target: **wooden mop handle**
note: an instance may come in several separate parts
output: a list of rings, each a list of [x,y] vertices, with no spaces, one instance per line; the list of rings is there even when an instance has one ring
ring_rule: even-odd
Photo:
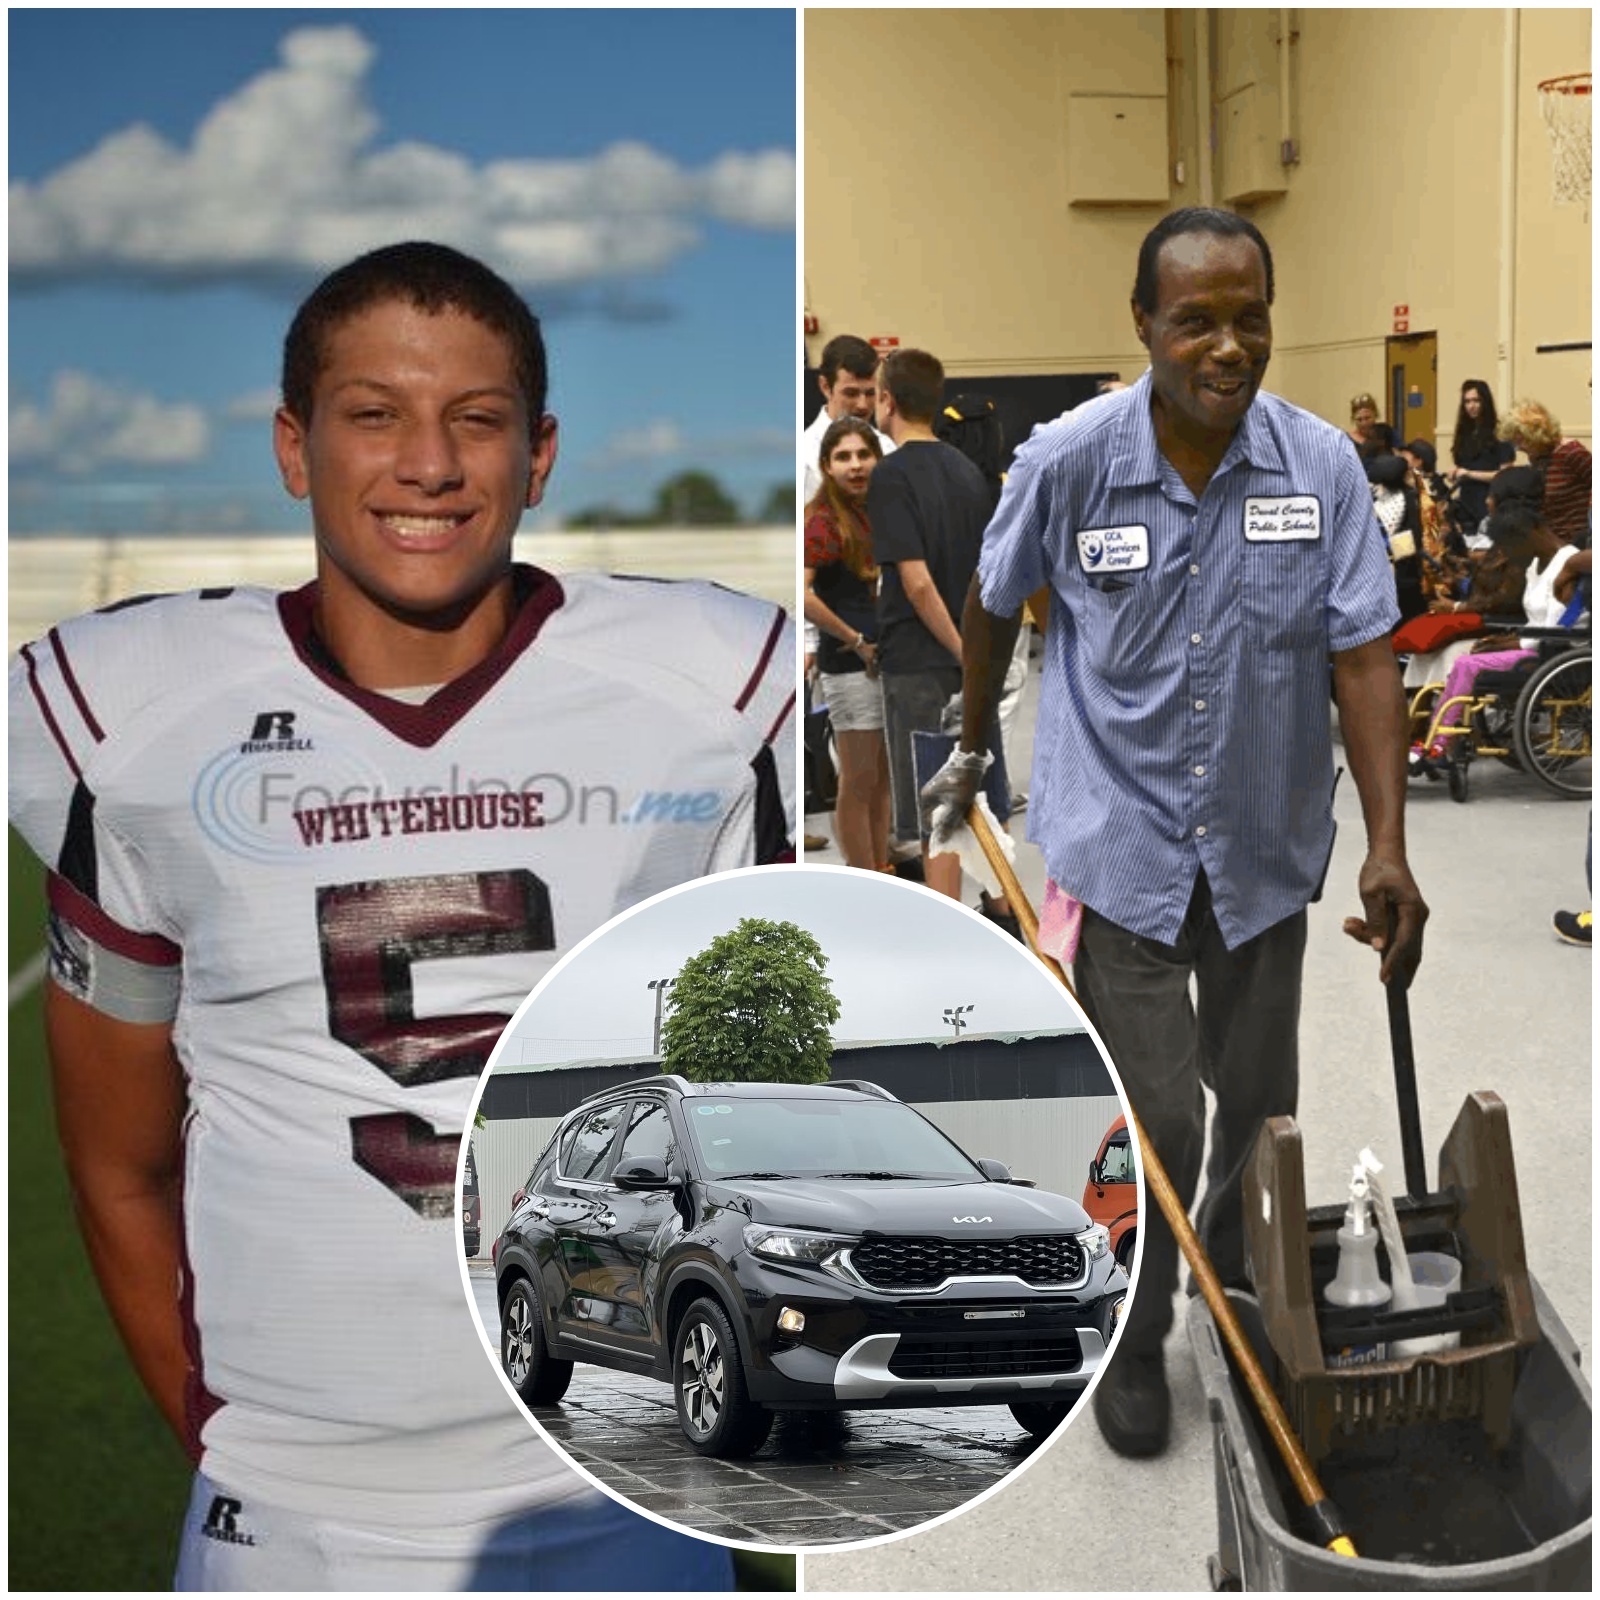
[[[968,823],[1018,922],[1028,946],[1076,1000],[1076,993],[1060,964],[1052,957],[1040,951],[1038,945],[1038,919],[1009,861],[994,836],[981,809],[975,805],[968,812]]]
[[[1265,1374],[1252,1344],[1241,1328],[1231,1303],[1147,1134],[1135,1114],[1131,1117],[1146,1180],[1182,1251],[1216,1323],[1245,1380],[1259,1412],[1304,1503],[1313,1516],[1326,1549],[1354,1559],[1356,1551]],[[979,807],[972,806],[967,819],[1035,955],[1072,994],[1072,988],[1058,962],[1038,950],[1038,919]]]

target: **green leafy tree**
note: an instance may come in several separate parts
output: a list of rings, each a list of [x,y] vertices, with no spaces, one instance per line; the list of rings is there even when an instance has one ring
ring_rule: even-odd
[[[755,519],[756,524],[764,526],[771,525],[791,525],[796,517],[796,495],[794,482],[774,484],[768,491]]]
[[[566,528],[574,530],[606,529],[627,527],[638,520],[637,515],[607,504],[585,507],[566,516],[563,523]]]
[[[664,1070],[697,1081],[825,1082],[830,1074],[831,1030],[840,1008],[824,970],[828,961],[813,935],[792,923],[746,918],[685,963],[669,993],[668,1014],[663,1028]]]
[[[698,470],[686,470],[663,482],[656,491],[653,520],[675,526],[725,526],[738,524],[741,519],[738,506],[712,474]]]

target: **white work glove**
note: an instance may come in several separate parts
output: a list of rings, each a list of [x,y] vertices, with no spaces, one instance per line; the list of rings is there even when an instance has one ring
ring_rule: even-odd
[[[932,837],[929,847],[930,855],[949,848],[949,836],[964,825],[967,813],[976,798],[986,773],[993,760],[992,754],[985,751],[964,752],[957,748],[940,769],[923,787],[920,793],[921,816]]]

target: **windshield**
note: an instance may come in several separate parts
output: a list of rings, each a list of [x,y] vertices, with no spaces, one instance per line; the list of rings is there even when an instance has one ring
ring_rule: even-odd
[[[927,1121],[903,1104],[869,1099],[707,1098],[686,1103],[687,1121],[703,1168],[710,1176],[761,1175],[765,1177],[896,1176],[982,1182],[983,1175],[957,1147]]]

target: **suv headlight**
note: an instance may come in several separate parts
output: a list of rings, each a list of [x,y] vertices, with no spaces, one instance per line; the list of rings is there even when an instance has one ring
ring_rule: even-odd
[[[746,1246],[752,1253],[770,1259],[792,1263],[806,1263],[826,1267],[843,1251],[859,1242],[857,1238],[792,1229],[775,1228],[758,1224],[747,1224],[742,1231]]]
[[[1086,1262],[1091,1264],[1109,1252],[1109,1231],[1105,1226],[1097,1224],[1076,1235],[1084,1254]]]

